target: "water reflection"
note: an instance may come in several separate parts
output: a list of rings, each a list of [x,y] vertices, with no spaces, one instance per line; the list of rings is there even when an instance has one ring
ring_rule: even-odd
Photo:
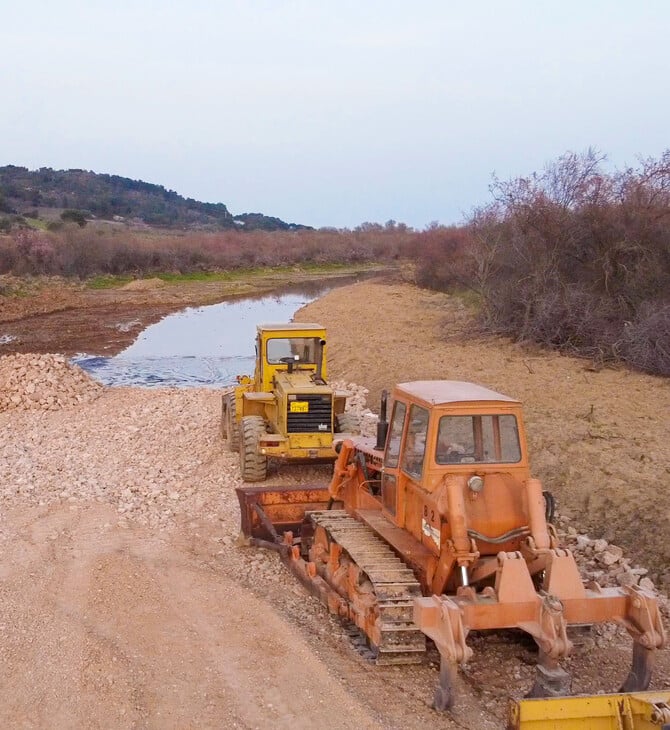
[[[334,282],[322,282],[305,283],[284,288],[278,293],[226,301],[215,305],[188,308],[168,316],[143,331],[132,345],[114,357],[77,356],[72,360],[105,385],[145,386],[218,387],[233,384],[237,374],[252,374],[254,367],[254,342],[257,324],[265,322],[290,322],[296,311],[333,287]],[[339,279],[337,286],[351,281]]]

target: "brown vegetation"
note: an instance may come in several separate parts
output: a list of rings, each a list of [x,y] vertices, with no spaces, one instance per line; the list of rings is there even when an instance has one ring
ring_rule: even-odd
[[[116,275],[130,273],[142,275],[166,271],[184,273],[198,271],[289,265],[300,263],[329,264],[394,260],[407,254],[414,232],[401,226],[370,226],[352,231],[329,230],[278,232],[252,231],[227,231],[216,233],[199,233],[151,235],[68,225],[57,231],[46,232],[23,229],[0,239],[0,274],[31,275],[55,275],[87,277],[99,274]]]
[[[590,151],[584,155],[567,154],[540,173],[506,182],[493,181],[494,202],[476,211],[466,230],[436,229],[422,233],[426,245],[419,252],[418,282],[442,290],[456,285],[473,287],[482,297],[481,321],[487,332],[504,334],[601,361],[620,361],[651,373],[670,375],[670,150],[659,160],[645,160],[639,169],[608,174],[603,171],[603,158]]]
[[[416,271],[416,284],[441,291],[472,287],[474,279],[472,239],[469,229],[462,227],[446,227],[433,225],[416,236],[416,255],[419,262]]]

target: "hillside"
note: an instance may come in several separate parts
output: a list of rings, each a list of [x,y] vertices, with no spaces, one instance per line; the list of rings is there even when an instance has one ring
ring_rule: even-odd
[[[115,175],[101,174],[80,169],[56,170],[45,167],[35,170],[12,165],[0,167],[0,215],[55,218],[64,210],[82,211],[87,216],[106,220],[127,221],[155,226],[218,230],[231,228],[273,230],[295,230],[308,228],[298,224],[286,223],[278,218],[256,213],[231,214],[224,203],[206,203],[182,196],[162,186]]]

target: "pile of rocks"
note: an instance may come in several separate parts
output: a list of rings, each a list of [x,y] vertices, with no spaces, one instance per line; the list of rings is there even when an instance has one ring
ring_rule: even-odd
[[[379,417],[366,406],[367,400],[368,389],[362,386],[344,381],[334,381],[330,383],[334,389],[346,391],[351,394],[347,399],[345,411],[355,413],[359,416],[361,425],[361,433],[363,436],[376,437],[376,428]]]
[[[594,581],[605,587],[610,586],[627,586],[636,585],[651,590],[655,588],[654,582],[648,577],[648,570],[642,567],[634,566],[629,558],[625,557],[623,549],[602,539],[592,539],[584,534],[579,534],[573,526],[567,526],[566,532],[560,535],[562,544],[570,548],[574,555],[583,578]],[[566,526],[567,518],[558,517],[559,526]]]
[[[79,367],[71,365],[63,355],[15,354],[0,357],[0,411],[13,410],[57,410],[67,406],[88,402],[98,397],[104,387],[95,381]]]

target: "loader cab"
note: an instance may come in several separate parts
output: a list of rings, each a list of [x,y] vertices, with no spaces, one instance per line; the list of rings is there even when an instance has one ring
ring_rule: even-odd
[[[295,372],[307,373],[314,382],[322,384],[326,382],[326,332],[322,325],[310,323],[284,323],[280,324],[262,324],[257,326],[256,347],[256,358],[254,379],[257,390],[264,392],[273,392],[276,377],[281,373],[291,374]]]

